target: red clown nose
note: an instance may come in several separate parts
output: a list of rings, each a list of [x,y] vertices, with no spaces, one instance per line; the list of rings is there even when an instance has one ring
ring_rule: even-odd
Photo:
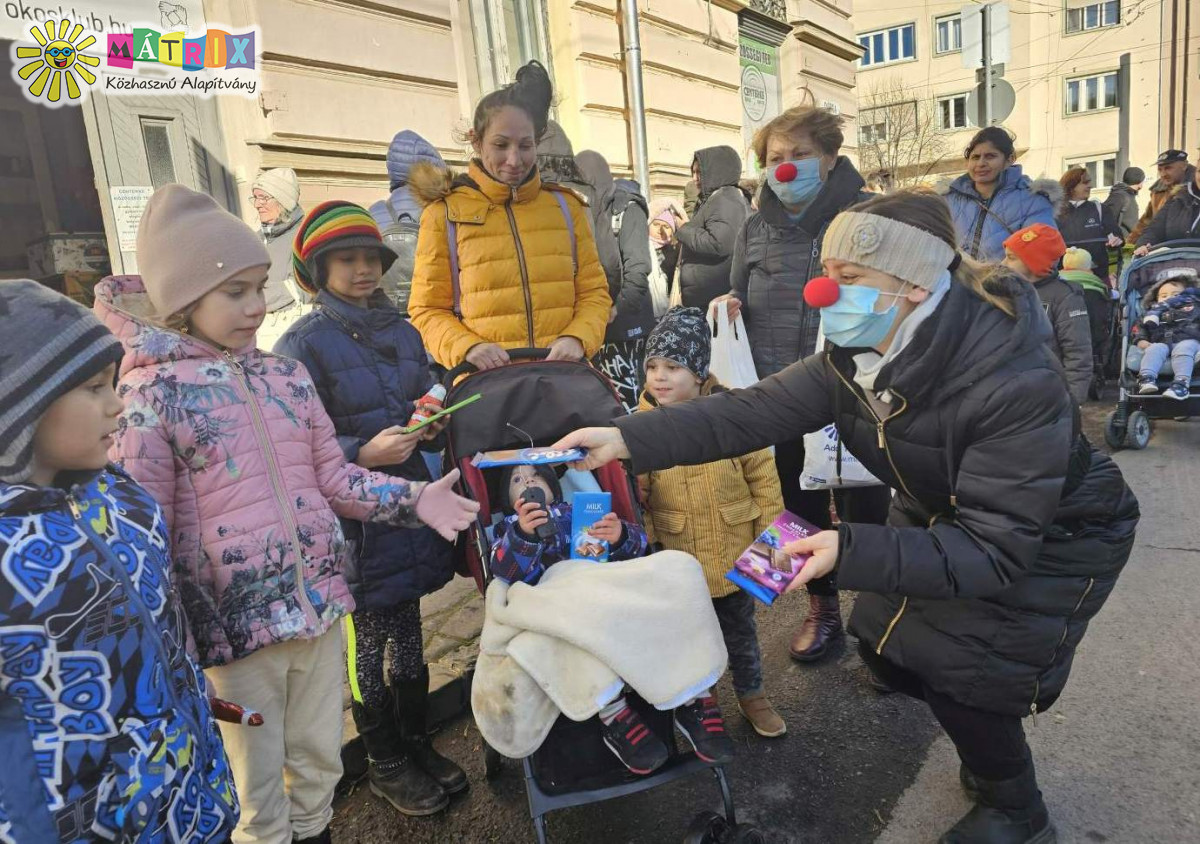
[[[790,162],[785,162],[777,167],[774,175],[779,182],[789,182],[793,180],[797,177],[798,173],[796,166]]]
[[[812,308],[825,308],[837,302],[840,296],[839,284],[833,279],[826,276],[822,276],[811,279],[805,287],[803,293],[805,301]]]

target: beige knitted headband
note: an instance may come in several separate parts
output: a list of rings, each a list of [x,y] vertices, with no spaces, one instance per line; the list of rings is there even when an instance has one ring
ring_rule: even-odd
[[[877,215],[860,212],[847,211],[839,214],[829,225],[824,236],[821,255],[823,259],[841,260],[878,270],[926,289],[932,289],[956,256],[956,250],[937,237],[917,227]]]

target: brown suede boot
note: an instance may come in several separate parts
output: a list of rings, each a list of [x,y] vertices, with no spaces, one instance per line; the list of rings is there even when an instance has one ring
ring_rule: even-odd
[[[748,720],[755,732],[764,737],[771,738],[782,736],[788,731],[785,723],[766,698],[763,691],[738,699],[738,708],[742,715]]]
[[[790,645],[790,654],[793,659],[802,662],[815,662],[824,656],[830,644],[844,634],[837,595],[823,596],[809,594],[810,611],[807,617],[799,628]]]

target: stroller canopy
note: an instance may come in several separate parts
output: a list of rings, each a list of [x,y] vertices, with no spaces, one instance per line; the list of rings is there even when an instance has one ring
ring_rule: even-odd
[[[468,375],[452,387],[445,400],[446,407],[479,392],[480,400],[452,415],[448,428],[451,455],[456,461],[479,451],[530,446],[530,437],[536,447],[549,445],[577,428],[610,425],[613,419],[627,414],[620,400],[607,378],[587,363],[542,360],[517,363]]]

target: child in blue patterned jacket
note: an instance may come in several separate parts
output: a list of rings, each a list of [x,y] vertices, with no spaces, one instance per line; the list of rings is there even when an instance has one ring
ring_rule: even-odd
[[[170,543],[162,510],[146,489],[108,463],[107,452],[124,406],[114,390],[121,342],[81,306],[32,280],[0,283],[0,637],[0,841],[47,844],[107,840],[141,844],[203,844],[228,841],[240,812],[222,740],[215,726],[204,675],[188,653],[189,637],[178,595],[170,581]]]
[[[494,576],[508,583],[520,582],[535,585],[551,565],[571,557],[572,506],[563,500],[561,485],[550,466],[517,465],[500,472],[499,499],[506,518],[497,527],[489,565]],[[668,759],[668,750],[660,737],[656,736],[622,694],[599,711],[603,742],[632,773],[643,775],[653,772]],[[732,743],[725,732],[723,719],[710,689],[675,710],[675,723],[702,760],[724,764],[732,758]],[[590,528],[588,533],[609,543],[609,561],[632,560],[645,554],[649,543],[644,529],[636,523],[621,520],[611,512]],[[541,491],[545,505],[526,497],[533,488]],[[537,530],[548,524],[555,526],[552,535],[542,539]]]

